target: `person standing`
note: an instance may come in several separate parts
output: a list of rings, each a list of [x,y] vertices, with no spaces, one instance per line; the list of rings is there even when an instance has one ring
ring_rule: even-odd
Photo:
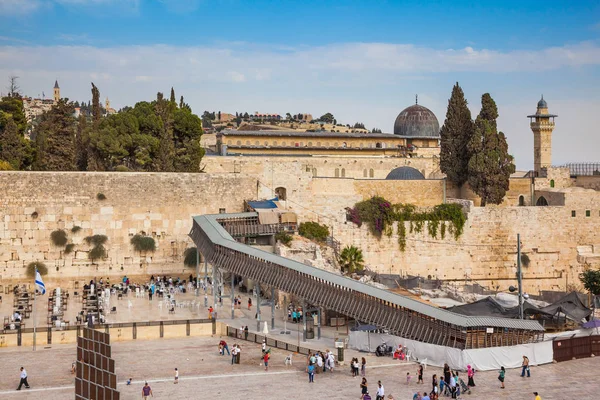
[[[364,377],[366,376],[366,360],[363,356],[361,362],[361,376]]]
[[[530,377],[530,375],[529,360],[527,356],[523,355],[522,370],[521,377],[525,377],[525,373],[527,373],[527,377]]]
[[[250,310],[252,305],[252,300],[250,296],[248,299],[248,310]]]
[[[418,375],[418,379],[417,383],[421,383],[422,384],[424,383],[423,378],[423,374],[424,368],[422,364],[420,364],[417,371]]]
[[[457,398],[457,383],[455,375],[452,372],[451,374],[449,384],[449,389],[451,396],[451,398]]]
[[[475,387],[474,378],[475,370],[469,365],[467,365],[468,387]]]
[[[501,388],[504,389],[505,387],[504,381],[505,379],[505,369],[502,365],[500,372],[499,373],[498,379],[501,383]]]
[[[541,396],[537,393],[539,392],[533,392],[533,395],[535,395],[535,399],[533,400],[542,400]]]
[[[384,388],[381,382],[382,381],[378,381],[378,387],[376,395],[376,400],[385,400],[385,397]]]
[[[15,390],[21,390],[21,388],[24,384],[27,389],[31,388],[30,387],[27,380],[27,378],[28,376],[26,371],[23,366],[20,369],[20,382],[18,388]]]
[[[179,378],[179,373],[178,368],[175,368],[174,384],[178,384]]]
[[[309,378],[309,383],[314,383],[314,381],[315,367],[313,363],[310,363],[307,368],[307,370]]]
[[[263,361],[265,366],[265,371],[268,371],[268,365],[269,357],[269,353],[267,352],[265,352],[263,357]]]
[[[234,344],[231,351],[231,364],[233,365],[235,361],[237,353],[237,344]]]
[[[361,399],[364,399],[365,396],[368,392],[368,386],[366,378],[363,378],[360,385],[361,391]]]
[[[263,339],[262,346],[261,344],[262,354],[264,355],[266,351],[266,339]]]
[[[142,398],[145,400],[147,400],[151,395],[153,398],[153,394],[151,388],[148,384],[148,382],[145,382],[145,384],[143,388],[142,389]]]
[[[444,377],[444,381],[446,385],[446,391],[450,390],[449,389],[449,385],[451,376],[451,371],[449,366],[446,362],[444,365],[443,371]]]
[[[433,394],[437,393],[438,387],[437,375],[435,373],[432,377],[432,392]]]

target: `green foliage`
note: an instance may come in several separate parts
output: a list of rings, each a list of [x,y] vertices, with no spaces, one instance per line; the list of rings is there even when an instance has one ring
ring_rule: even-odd
[[[4,97],[0,99],[0,133],[4,128],[9,119],[12,119],[16,125],[19,135],[23,136],[27,127],[27,122],[23,105],[23,103],[20,97],[12,97]]]
[[[293,240],[293,236],[289,234],[286,232],[277,232],[279,233],[275,234],[275,239],[283,244],[287,246],[289,246]]]
[[[362,271],[364,267],[364,260],[363,255],[361,250],[354,246],[346,246],[340,253],[338,260],[342,271],[348,273],[352,273]]]
[[[131,238],[130,243],[134,246],[135,251],[142,252],[152,251],[152,252],[156,250],[156,244],[154,238],[147,236],[136,234]]]
[[[92,113],[94,124],[95,126],[99,123],[101,116],[102,113],[100,103],[100,94],[99,89],[95,86],[93,82],[91,83],[92,87],[91,91],[92,93]]]
[[[66,245],[64,252],[64,254],[68,254],[72,253],[75,247],[75,244],[71,243],[70,243]]]
[[[77,122],[76,141],[75,148],[76,146],[76,161],[77,169],[81,171],[86,171],[88,164],[88,158],[89,136],[90,132],[88,128],[86,116],[82,113],[79,117]]]
[[[85,237],[84,240],[88,245],[98,246],[103,245],[108,241],[108,237],[104,235],[95,234],[97,235],[89,236]]]
[[[184,256],[184,264],[186,267],[195,268],[197,263],[198,258],[197,257],[197,248],[193,247],[192,247],[185,249]]]
[[[498,204],[502,202],[508,188],[510,175],[516,171],[512,156],[508,152],[508,146],[504,134],[497,131],[496,119],[498,115],[496,104],[487,92],[482,97],[482,109],[475,123],[475,132],[468,145],[471,156],[468,165],[468,182],[472,189],[481,199],[481,207],[489,203]]]
[[[392,223],[397,222],[398,243],[400,250],[404,251],[406,246],[406,229],[405,222],[410,222],[410,233],[421,233],[426,225],[428,234],[432,238],[440,237],[444,240],[447,229],[453,234],[455,241],[461,236],[466,222],[466,217],[459,204],[441,204],[434,207],[430,210],[419,212],[413,204],[392,204],[383,198],[378,196],[355,204],[355,207],[348,210],[349,219],[360,227],[365,222],[374,236],[381,237],[383,232],[390,237],[392,233]]]
[[[446,119],[440,131],[440,170],[447,175],[448,180],[460,186],[468,180],[468,165],[470,157],[468,145],[474,133],[474,126],[468,106],[462,89],[457,82],[452,91],[451,97],[448,102]]]
[[[329,234],[329,230],[327,226],[321,225],[316,222],[304,222],[299,225],[298,233],[302,236],[308,239],[317,241],[321,242],[325,241]]]
[[[74,110],[73,103],[68,103],[66,99],[62,99],[54,106],[41,116],[41,121],[38,126],[35,140],[36,154],[36,158],[33,167],[34,169],[44,171],[53,171],[62,170],[67,171],[76,170],[75,139],[75,121],[73,116]]]
[[[71,228],[71,232],[75,234],[75,233],[79,232],[82,228],[79,226],[74,226]]]
[[[57,246],[61,247],[66,245],[68,241],[67,234],[64,230],[60,229],[52,232],[51,233],[51,239],[54,245]]]
[[[35,279],[35,272],[36,270],[43,276],[47,275],[48,271],[47,267],[46,266],[43,262],[35,261],[37,262],[32,262],[27,265],[26,274],[29,278]]]
[[[12,165],[8,162],[3,160],[0,160],[0,171],[8,171],[13,170],[13,169]]]
[[[594,270],[589,268],[579,275],[580,280],[584,286],[584,288],[590,292],[591,294],[596,296],[600,295],[600,270]]]
[[[334,117],[331,113],[327,113],[323,115],[319,118],[319,121],[332,124],[334,120]]]
[[[522,253],[521,256],[521,264],[525,267],[529,267],[530,263],[530,259],[528,255],[524,253]]]
[[[101,259],[106,258],[107,254],[106,249],[103,245],[99,244],[101,245],[97,245],[90,250],[88,254],[88,258],[93,261],[99,259]]]
[[[38,212],[36,211],[34,211],[31,215],[32,218],[35,219],[38,217]]]
[[[128,172],[129,170],[129,168],[123,165],[118,165],[115,169],[116,172]]]
[[[24,156],[23,151],[24,153],[23,137],[18,131],[17,125],[12,118],[9,118],[3,130],[0,128],[0,160],[3,160],[7,162],[11,165],[11,169],[20,170]]]
[[[97,193],[97,195],[96,196],[97,200],[101,201],[106,200],[106,196],[102,193]]]

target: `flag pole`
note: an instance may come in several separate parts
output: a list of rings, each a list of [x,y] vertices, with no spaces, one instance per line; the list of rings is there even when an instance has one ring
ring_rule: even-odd
[[[35,282],[35,279],[37,279],[37,268],[35,269],[34,288],[34,295],[33,310],[32,314],[33,318],[33,351],[36,351],[36,307],[35,309],[37,286]]]

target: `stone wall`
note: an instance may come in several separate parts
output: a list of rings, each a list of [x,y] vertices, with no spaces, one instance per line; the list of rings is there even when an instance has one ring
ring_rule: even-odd
[[[221,208],[228,212],[242,212],[243,200],[254,198],[257,179],[239,175],[213,176],[205,174],[163,173],[4,172],[0,172],[0,189],[3,194],[0,198],[0,279],[23,278],[26,264],[32,261],[43,261],[49,269],[49,278],[98,276],[130,274],[185,273],[181,257],[186,248],[192,246],[192,242],[187,236],[192,226],[192,216],[208,213],[218,213]],[[99,234],[108,236],[108,259],[93,263],[88,258],[89,247],[84,241],[84,237]],[[154,253],[142,254],[136,253],[130,243],[132,235],[143,232],[155,239],[158,248]],[[64,228],[75,248],[72,254],[64,254],[64,247],[55,247],[50,240],[51,231]],[[71,233],[73,226],[82,227],[78,233]],[[98,193],[105,194],[106,200],[97,199]]]

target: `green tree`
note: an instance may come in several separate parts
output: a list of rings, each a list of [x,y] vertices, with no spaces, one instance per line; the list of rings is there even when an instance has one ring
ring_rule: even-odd
[[[334,117],[331,113],[327,113],[323,115],[318,119],[321,121],[327,123],[333,123],[334,119]]]
[[[17,97],[3,97],[0,101],[0,132],[4,129],[4,125],[8,122],[9,118],[11,118],[17,126],[17,129],[20,135],[24,134],[27,128],[27,122],[23,105],[21,98]]]
[[[176,101],[175,94],[173,86],[171,89],[170,98],[170,102],[175,105],[176,105]]]
[[[159,138],[160,145],[159,146],[156,163],[156,170],[163,172],[174,171],[174,165],[173,160],[175,153],[173,138],[173,119],[169,103],[163,98],[163,94],[159,92],[155,104],[155,109],[156,115],[161,119],[161,124]]]
[[[373,128],[371,132],[372,133],[382,133],[382,130],[378,128]]]
[[[24,156],[23,151],[23,140],[19,132],[16,124],[11,117],[9,118],[7,123],[2,131],[0,131],[0,159],[8,162],[14,170],[20,170]]]
[[[93,82],[91,83],[92,87],[92,114],[95,127],[99,122],[102,114],[101,110],[100,101],[100,93],[98,89],[94,84]]]
[[[38,127],[35,141],[36,151],[36,159],[34,165],[34,169],[45,171],[76,170],[75,143],[75,120],[73,116],[74,108],[72,104],[68,102],[68,99],[60,99],[58,103],[41,116],[41,121]]]
[[[348,273],[352,273],[362,271],[364,267],[364,260],[363,255],[361,250],[354,246],[346,246],[340,253],[338,259],[342,272]]]
[[[76,161],[77,169],[81,171],[86,171],[88,164],[88,155],[89,137],[89,133],[87,125],[87,119],[84,114],[81,113],[78,118],[77,124],[76,139]]]
[[[452,91],[451,98],[449,99],[445,122],[440,131],[440,170],[447,175],[448,180],[460,186],[468,180],[468,168],[470,157],[469,148],[469,144],[474,134],[474,126],[468,106],[462,89],[457,82]]]
[[[194,172],[200,172],[200,160],[204,155],[204,150],[200,144],[200,139],[203,132],[201,119],[196,115],[192,114],[189,109],[176,109],[173,118],[173,134],[175,157],[173,161],[175,171]]]
[[[468,165],[468,181],[472,189],[481,199],[481,205],[484,206],[489,203],[496,204],[501,203],[509,186],[509,177],[515,170],[513,158],[508,152],[508,147],[506,139],[503,133],[497,131],[496,121],[498,114],[496,104],[487,92],[482,97],[482,109],[475,123],[475,132],[469,143],[468,150],[471,155]]]
[[[585,289],[589,291],[592,295],[596,296],[600,296],[600,270],[587,269],[578,276],[583,285]]]

